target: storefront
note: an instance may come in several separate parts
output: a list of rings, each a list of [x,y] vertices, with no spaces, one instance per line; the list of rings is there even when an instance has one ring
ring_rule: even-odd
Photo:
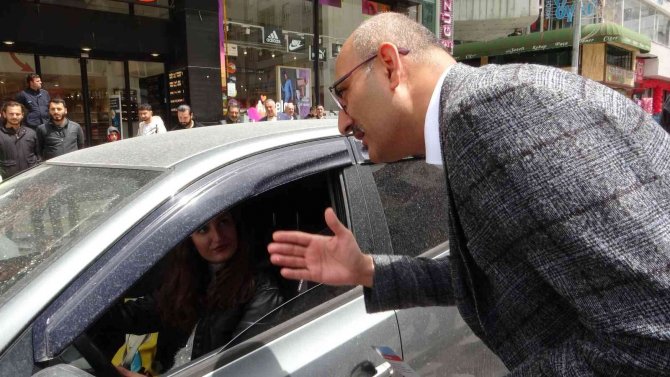
[[[579,71],[581,75],[602,83],[620,91],[630,97],[634,88],[636,55],[641,52],[648,52],[652,46],[649,37],[629,30],[619,25],[608,23],[586,25],[582,27],[582,39]],[[531,63],[547,65],[565,69],[570,69],[572,53],[572,29],[562,29],[511,37],[485,42],[466,43],[456,46],[454,56],[456,60],[479,64],[494,63],[498,64],[515,63]]]
[[[134,135],[137,128],[137,103],[152,103],[156,114],[164,117],[168,116],[165,63],[170,53],[165,35],[169,27],[169,13],[168,0],[158,0],[146,4],[111,1],[99,1],[85,2],[64,0],[14,1],[3,3],[4,10],[0,14],[3,26],[0,49],[0,100],[14,99],[17,93],[26,87],[26,75],[35,71],[41,76],[44,88],[52,98],[64,98],[68,111],[68,118],[81,124],[84,129],[88,145],[96,145],[105,142],[107,128],[112,124],[119,128],[124,138]]]
[[[320,0],[315,8],[317,1],[289,0],[278,2],[266,2],[242,0],[222,0],[222,22],[223,28],[225,65],[222,69],[223,106],[232,99],[240,103],[248,119],[257,120],[264,116],[263,99],[270,98],[275,100],[280,112],[285,102],[293,102],[300,117],[307,116],[312,105],[322,104],[333,116],[337,106],[327,94],[327,87],[334,79],[335,60],[346,38],[363,20],[379,12],[390,11],[403,12],[418,21],[424,20],[428,27],[435,29],[435,1],[378,1],[356,0]]]
[[[219,124],[223,118],[227,102],[233,98],[241,104],[245,115],[250,120],[259,115],[255,110],[259,101],[269,97],[281,102],[293,101],[301,115],[306,115],[312,105],[323,104],[333,117],[337,107],[326,93],[329,83],[334,80],[334,62],[345,39],[358,24],[371,15],[384,11],[402,12],[436,31],[437,5],[435,0],[293,0],[271,1],[249,0],[95,0],[83,2],[76,0],[7,0],[0,13],[3,29],[0,34],[0,91],[2,100],[13,99],[25,86],[26,73],[39,73],[51,96],[66,99],[68,116],[85,128],[89,146],[104,142],[109,124],[118,124],[125,138],[135,134],[138,122],[136,111],[138,103],[151,102],[155,113],[163,118],[168,128],[176,123],[176,107],[184,102],[191,105],[198,120],[207,124]]]

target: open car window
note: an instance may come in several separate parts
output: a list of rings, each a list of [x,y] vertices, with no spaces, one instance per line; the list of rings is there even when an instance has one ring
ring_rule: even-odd
[[[341,195],[337,171],[313,175],[282,186],[246,201],[227,211],[234,214],[239,229],[244,231],[244,244],[257,278],[262,276],[256,287],[273,300],[274,304],[264,304],[263,312],[252,315],[249,322],[246,315],[249,303],[235,314],[240,322],[235,324],[233,318],[199,318],[196,326],[214,326],[219,333],[229,331],[231,335],[219,338],[222,343],[210,343],[211,349],[197,351],[219,352],[269,329],[347,291],[353,287],[336,287],[318,286],[308,281],[293,281],[282,278],[277,268],[270,264],[266,248],[271,239],[272,232],[279,229],[302,230],[307,232],[328,234],[329,230],[323,218],[324,209],[335,206]],[[162,357],[161,341],[171,341],[175,336],[169,326],[161,328],[150,328],[150,323],[163,320],[159,315],[149,314],[148,308],[142,306],[149,302],[154,305],[160,289],[171,281],[170,277],[180,269],[174,269],[174,255],[180,250],[174,250],[169,253],[124,294],[124,300],[136,300],[129,303],[119,302],[98,321],[89,332],[90,339],[111,361],[115,356],[118,363],[119,352],[126,352],[128,333],[142,333],[142,326],[158,334],[157,358]],[[127,319],[118,319],[120,312],[127,313],[134,310],[133,315],[138,311],[143,314],[132,321],[135,325],[123,332],[116,322],[126,323]],[[198,330],[188,336],[181,334],[178,341],[183,343],[178,348],[181,352],[186,347],[197,346]],[[70,348],[62,361],[74,364],[79,363]],[[182,365],[170,364],[171,360],[167,364],[174,369]],[[342,220],[346,223],[346,216],[340,211]],[[223,320],[232,322],[226,325],[220,325]],[[276,290],[277,297],[273,297],[272,290]],[[175,304],[183,302],[175,297]],[[166,364],[166,360],[160,360],[160,365]],[[155,370],[160,373],[166,370]]]

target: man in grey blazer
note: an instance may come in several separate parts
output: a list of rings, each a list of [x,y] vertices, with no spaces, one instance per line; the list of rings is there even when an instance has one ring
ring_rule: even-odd
[[[370,312],[408,307],[455,304],[470,327],[503,361],[514,376],[670,376],[670,136],[632,101],[599,84],[555,68],[529,65],[488,66],[476,69],[455,63],[426,29],[403,16],[385,12],[366,21],[348,38],[336,63],[337,80],[331,90],[340,107],[339,130],[362,140],[374,162],[394,161],[410,155],[426,155],[427,162],[445,165],[449,211],[450,258],[433,260],[396,255],[369,255],[361,252],[351,232],[340,223],[330,208],[324,215],[334,237],[294,232],[276,232],[268,248],[273,263],[282,266],[283,277],[335,284],[359,284],[365,286],[365,305]]]

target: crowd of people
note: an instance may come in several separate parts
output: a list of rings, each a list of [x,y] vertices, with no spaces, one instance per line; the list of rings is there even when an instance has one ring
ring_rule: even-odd
[[[268,98],[261,102],[257,106],[256,114],[264,112],[263,116],[258,115],[257,119],[249,115],[249,121],[257,121],[261,122],[270,121],[296,120],[301,119],[323,119],[327,116],[324,106],[319,104],[311,107],[309,113],[302,118],[296,110],[296,105],[291,102],[283,102],[283,112],[279,112],[278,109],[280,107],[274,99]],[[242,112],[240,103],[235,100],[230,100],[227,109],[227,115],[225,120],[226,124],[239,123],[243,121],[241,116]],[[249,109],[248,114],[252,112]]]
[[[26,76],[26,88],[17,95],[15,100],[5,101],[1,107],[0,146],[0,182],[48,159],[83,148],[85,144],[85,135],[81,126],[67,117],[67,103],[61,98],[51,98],[48,92],[42,88],[41,77],[35,73],[31,73]],[[145,136],[168,132],[162,117],[154,115],[152,106],[146,102],[138,106],[138,117],[140,121],[135,136]],[[289,102],[285,103],[283,112],[277,112],[277,105],[273,99],[266,99],[264,103],[265,115],[260,121],[294,120],[300,119],[294,103]],[[206,125],[195,120],[191,106],[182,103],[177,109],[177,124],[170,131],[202,127]],[[240,103],[234,100],[228,102],[225,124],[241,123],[243,119]],[[310,112],[304,119],[324,119],[326,114],[323,105],[311,106]],[[107,142],[121,140],[121,134],[118,127],[112,125],[107,128]]]

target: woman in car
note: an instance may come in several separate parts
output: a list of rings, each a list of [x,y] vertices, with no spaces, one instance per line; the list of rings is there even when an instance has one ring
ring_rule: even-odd
[[[270,274],[254,272],[250,252],[233,215],[227,211],[217,216],[198,229],[172,251],[168,258],[166,268],[163,273],[162,284],[153,295],[117,305],[103,318],[104,328],[135,334],[158,332],[157,351],[152,369],[159,373],[186,363],[227,343],[261,317],[280,305],[282,300],[277,283]],[[270,324],[259,323],[254,327],[255,333],[261,328]],[[123,368],[118,369],[124,375],[136,375]]]

